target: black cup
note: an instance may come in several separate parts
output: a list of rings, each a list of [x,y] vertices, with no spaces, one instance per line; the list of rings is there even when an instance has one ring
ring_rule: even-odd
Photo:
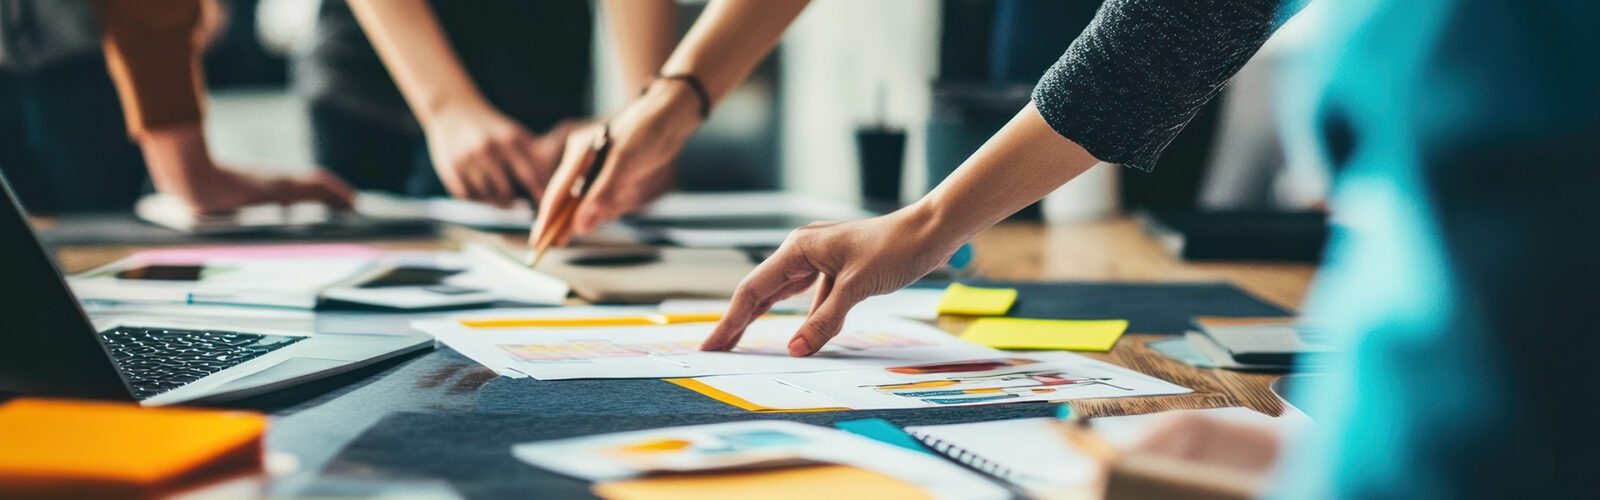
[[[856,133],[860,171],[861,195],[865,206],[870,210],[886,212],[900,208],[900,202],[906,135],[903,129],[881,127],[859,128]]]

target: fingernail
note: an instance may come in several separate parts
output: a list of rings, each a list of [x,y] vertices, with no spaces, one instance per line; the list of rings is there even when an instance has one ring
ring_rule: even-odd
[[[811,354],[811,348],[808,342],[802,337],[794,337],[788,345],[788,350],[792,356],[805,356]]]

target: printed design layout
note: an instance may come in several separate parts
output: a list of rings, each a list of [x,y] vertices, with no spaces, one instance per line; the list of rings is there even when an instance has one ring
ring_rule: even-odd
[[[500,344],[499,347],[519,360],[532,363],[561,363],[588,362],[598,359],[680,355],[700,353],[700,339],[670,342],[620,343],[601,341],[574,341],[562,343],[530,344]],[[921,347],[931,345],[925,341],[885,332],[867,332],[838,337],[823,350],[848,351]],[[787,355],[787,339],[747,339],[734,351],[742,353],[777,355]]]
[[[741,453],[778,448],[790,448],[807,444],[809,440],[802,436],[773,429],[745,429],[701,434],[689,433],[682,436],[643,440],[614,447],[601,451],[606,455],[623,460],[648,457],[654,459],[664,455],[681,454],[712,455]]]
[[[1089,387],[1107,387],[1131,392],[1135,389],[1111,383],[1112,377],[1089,377],[1071,374],[1064,370],[1044,369],[985,375],[980,374],[962,375],[958,373],[989,372],[997,369],[1034,364],[1033,360],[1015,358],[1004,360],[991,360],[891,368],[885,370],[897,374],[923,374],[954,373],[949,377],[900,383],[865,385],[861,386],[885,395],[919,400],[931,404],[950,405],[992,402],[1066,392],[1073,389]]]

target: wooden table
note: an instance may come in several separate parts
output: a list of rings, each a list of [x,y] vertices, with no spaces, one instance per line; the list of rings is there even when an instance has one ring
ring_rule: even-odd
[[[1173,258],[1131,220],[1117,219],[1103,222],[1049,226],[1036,223],[1006,223],[980,234],[974,241],[977,251],[976,272],[987,279],[1025,281],[1083,280],[1088,281],[1229,281],[1273,303],[1291,309],[1299,309],[1314,272],[1314,266],[1301,264],[1189,263]],[[1125,336],[1111,353],[1092,355],[1193,389],[1195,393],[1179,396],[1074,401],[1074,410],[1090,416],[1146,413],[1171,409],[1243,406],[1276,416],[1283,408],[1268,386],[1277,376],[1195,368],[1167,359],[1144,345],[1163,336],[1132,333]],[[63,247],[57,252],[63,267],[70,273],[111,262],[139,249],[131,246]],[[438,241],[382,242],[375,246],[398,249],[432,249],[453,247],[465,240],[492,241],[521,244],[520,238],[491,236],[472,231],[452,229]],[[960,331],[967,319],[947,317],[940,320],[940,327],[953,332]]]
[[[996,280],[1172,281],[1229,281],[1276,305],[1295,310],[1300,308],[1316,267],[1308,264],[1226,263],[1189,263],[1175,258],[1141,230],[1138,224],[1125,218],[1103,222],[1052,226],[1018,223],[1003,224],[980,234],[975,240],[978,274]],[[1198,369],[1165,357],[1144,344],[1168,337],[1129,332],[1110,353],[1090,355],[1193,389],[1195,393],[1179,396],[1088,400],[1072,402],[1073,410],[1089,417],[1146,413],[1175,409],[1244,406],[1274,416],[1283,410],[1280,399],[1268,387],[1277,375],[1244,373],[1218,369]],[[965,321],[944,317],[939,326],[957,332]]]

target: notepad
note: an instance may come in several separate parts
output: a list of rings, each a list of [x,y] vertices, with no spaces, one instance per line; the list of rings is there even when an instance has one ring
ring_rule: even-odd
[[[1105,352],[1110,350],[1128,327],[1127,320],[1048,320],[1013,318],[980,318],[973,322],[961,335],[962,339],[978,344],[1001,349],[1033,349],[1090,351]]]
[[[34,399],[23,398],[0,407],[0,496],[44,494],[74,496],[95,491],[143,491],[192,478],[198,471],[215,472],[260,468],[262,453],[261,438],[268,422],[263,415],[245,412],[168,408],[141,408],[137,404]]]
[[[1017,290],[973,287],[953,282],[946,290],[938,304],[938,313],[943,314],[986,316],[1003,316],[1012,307],[1018,296]]]

